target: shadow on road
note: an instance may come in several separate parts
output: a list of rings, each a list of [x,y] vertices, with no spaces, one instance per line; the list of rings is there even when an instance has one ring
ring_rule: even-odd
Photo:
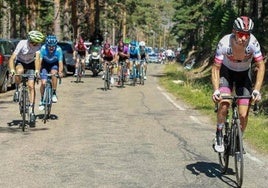
[[[236,181],[226,176],[229,175],[235,175],[235,172],[231,169],[229,168],[226,175],[221,173],[221,168],[219,164],[208,162],[195,162],[197,163],[190,164],[186,166],[187,169],[192,172],[193,175],[198,176],[201,174],[205,174],[207,177],[211,178],[215,178],[215,177],[221,180],[231,187],[237,187]],[[233,176],[234,178],[236,177],[234,176]]]

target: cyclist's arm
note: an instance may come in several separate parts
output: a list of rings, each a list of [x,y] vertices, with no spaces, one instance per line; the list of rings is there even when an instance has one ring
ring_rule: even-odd
[[[256,62],[257,69],[257,73],[256,80],[254,88],[255,90],[260,91],[263,81],[265,72],[265,65],[263,60],[262,60],[258,62]]]
[[[41,68],[41,64],[40,55],[40,51],[38,51],[36,52],[35,63],[35,70],[39,72]]]
[[[212,67],[212,76],[211,74],[212,83],[214,90],[214,91],[218,89],[219,89],[220,73],[220,71],[221,65],[217,64],[214,63]]]
[[[14,61],[15,60],[17,55],[14,53],[13,53],[10,58],[9,61],[9,66],[10,70],[15,70]]]

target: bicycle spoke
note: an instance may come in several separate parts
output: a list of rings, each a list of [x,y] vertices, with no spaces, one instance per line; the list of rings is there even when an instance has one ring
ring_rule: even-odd
[[[243,154],[243,147],[242,136],[240,126],[239,127],[236,123],[235,126],[235,136],[234,138],[236,142],[235,143],[235,152],[234,157],[235,165],[236,177],[238,186],[240,187],[242,186],[243,178],[244,161]]]

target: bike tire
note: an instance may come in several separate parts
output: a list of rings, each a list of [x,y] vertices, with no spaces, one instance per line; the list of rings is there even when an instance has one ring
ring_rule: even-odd
[[[121,67],[120,80],[120,87],[124,87],[124,80],[125,82],[124,75],[124,70],[125,68],[123,64]]]
[[[106,74],[107,74],[107,89],[110,89],[111,80],[110,76],[111,78],[110,73],[110,69],[108,67],[108,70]]]
[[[144,85],[144,69],[143,65],[141,65],[140,70],[140,84],[143,85]]]
[[[108,74],[109,74],[107,70],[106,71],[104,77],[104,89],[106,92],[109,87],[109,86],[108,83],[109,85],[108,80]]]
[[[230,137],[230,135],[224,135],[224,143],[225,151],[222,153],[218,153],[219,161],[219,163],[221,167],[221,173],[224,174],[226,173],[228,168],[229,162],[230,153],[228,137]]]
[[[242,186],[243,180],[244,163],[243,152],[243,142],[241,129],[239,124],[236,123],[234,126],[234,152],[235,150],[234,156],[235,168],[237,184],[240,188]]]
[[[77,71],[77,75],[76,80],[77,84],[79,82],[81,82],[82,73],[82,69],[81,62],[80,63],[81,59],[78,64]]]
[[[44,113],[43,120],[45,124],[49,118],[50,112],[50,108],[51,110],[50,106],[52,102],[51,101],[52,92],[50,88],[49,89],[47,85],[44,92],[43,100],[44,108]]]
[[[27,96],[26,98],[27,93],[25,92],[27,92],[24,88],[22,91],[22,130],[24,133],[25,129],[25,128],[27,124],[26,116],[27,114],[27,106],[26,108],[27,102]]]

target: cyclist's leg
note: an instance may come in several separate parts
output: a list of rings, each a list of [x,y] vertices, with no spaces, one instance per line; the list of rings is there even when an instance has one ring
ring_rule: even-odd
[[[228,109],[230,105],[230,101],[228,100],[222,100],[219,105],[219,106],[217,114],[217,121],[216,136],[216,140],[215,144],[214,149],[219,152],[223,152],[224,151],[223,140],[223,135],[222,130],[224,126],[225,121]],[[232,91],[233,86],[233,82],[231,78],[232,78],[231,73],[228,68],[223,65],[220,71],[220,82],[219,89],[221,93],[221,95],[230,95]]]
[[[14,102],[18,102],[19,100],[19,86],[21,82],[21,77],[19,76],[15,76],[15,90],[14,94],[13,99]],[[22,64],[17,62],[16,61],[15,68],[15,72],[18,74],[23,74],[24,72],[24,68]]]
[[[52,79],[52,90],[53,96],[52,95],[52,100],[55,104],[58,100],[58,98],[56,93],[57,87],[57,82],[58,78],[56,76],[52,76],[51,81]],[[51,68],[50,73],[53,74],[57,74],[58,72],[58,64],[54,64]]]
[[[244,96],[249,96],[251,95],[252,87],[252,82],[250,77],[248,71],[243,71],[245,72],[240,72],[238,76],[236,78],[235,76],[236,88],[236,94],[239,96],[243,95]],[[238,102],[238,106],[240,122],[242,134],[245,130],[247,125],[248,120],[249,108],[250,104],[250,100],[248,99],[239,99]]]
[[[40,93],[41,97],[39,105],[39,110],[43,110],[44,108],[43,99],[45,87],[47,81],[47,77],[48,71],[46,68],[42,68],[41,71],[41,75],[40,73],[41,78]]]
[[[82,75],[85,75],[85,57],[84,55],[81,59],[82,69]]]

